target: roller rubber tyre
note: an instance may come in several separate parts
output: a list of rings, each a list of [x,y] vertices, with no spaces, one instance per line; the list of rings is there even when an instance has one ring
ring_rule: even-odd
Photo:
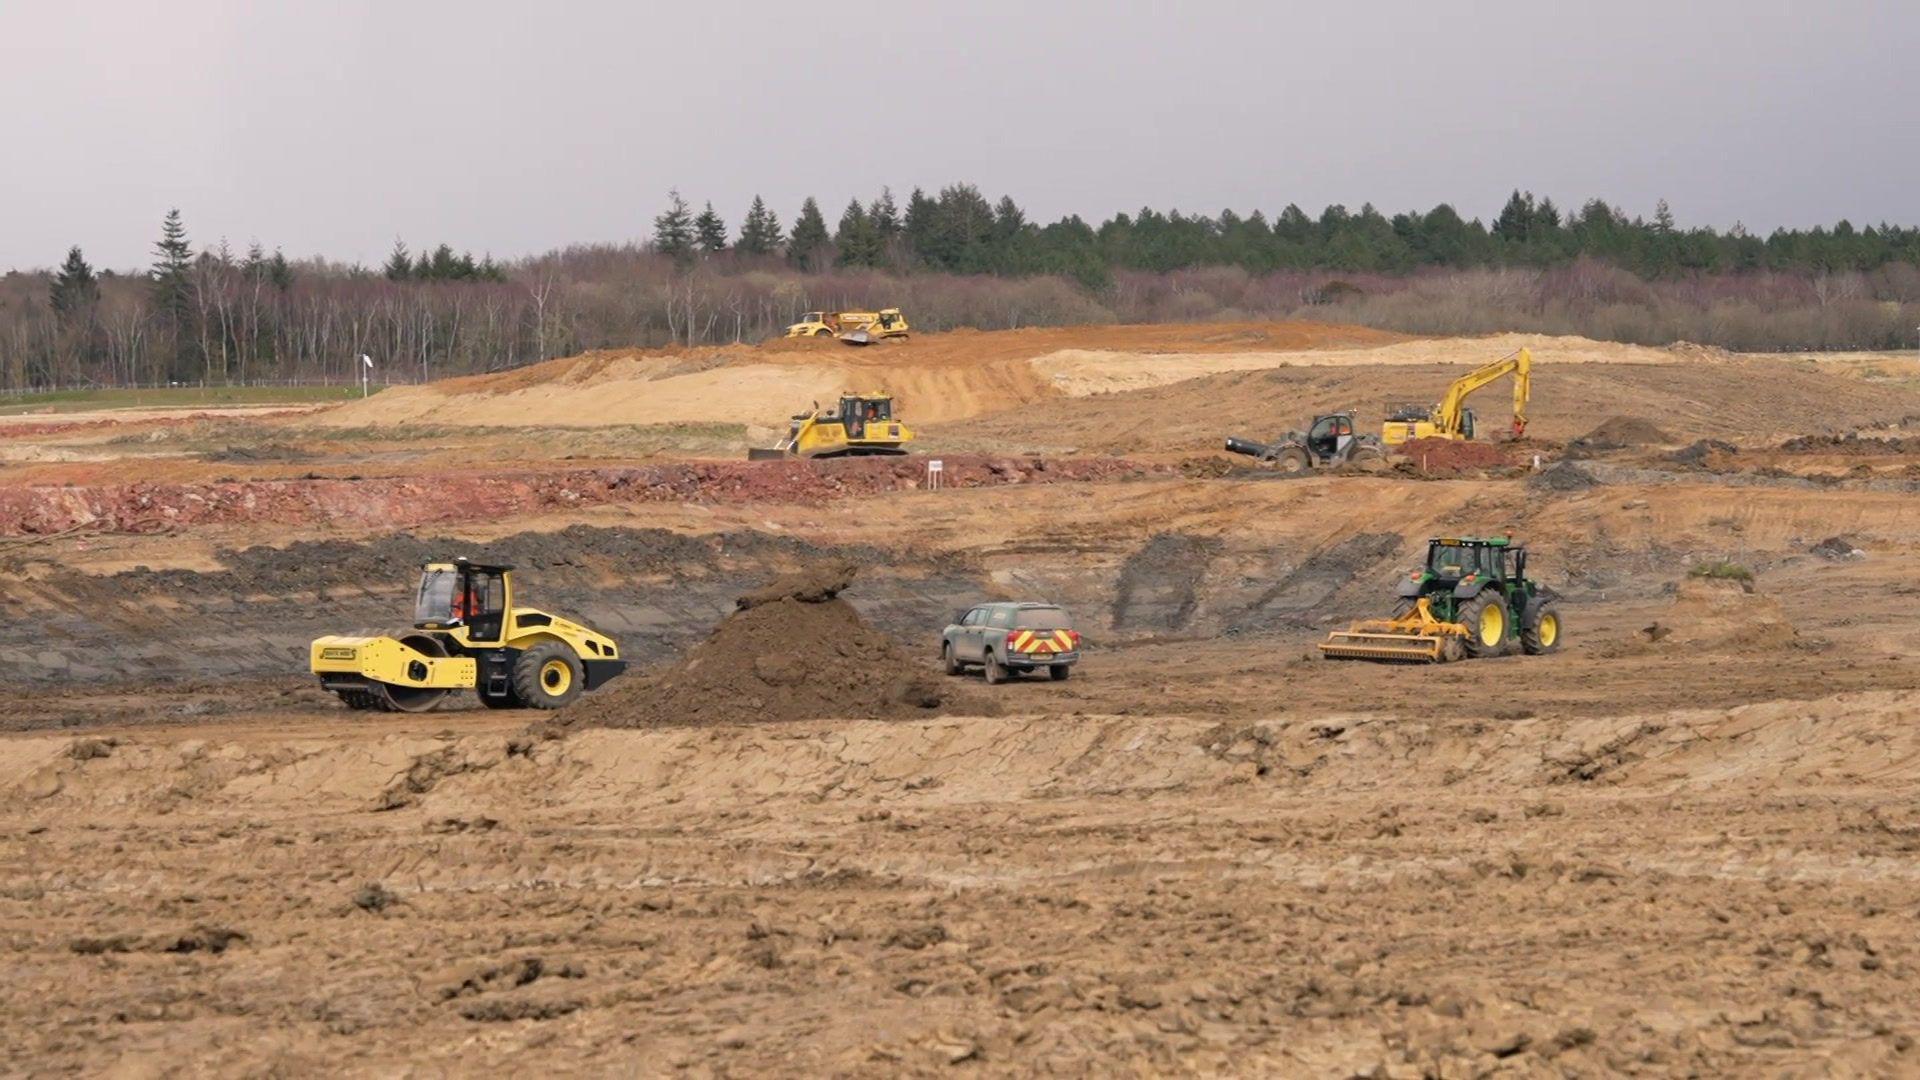
[[[985,657],[984,673],[985,681],[991,685],[996,685],[1006,682],[1010,677],[1010,671],[989,653]]]
[[[1524,652],[1529,655],[1542,655],[1558,651],[1562,643],[1565,627],[1556,605],[1549,601],[1537,600],[1529,605],[1521,626],[1521,641]]]
[[[942,646],[942,661],[944,673],[949,676],[959,676],[962,672],[962,666],[955,654],[954,647],[950,643]]]
[[[1049,670],[1049,675],[1052,681],[1065,681],[1070,678],[1071,668],[1069,665],[1054,665]]]
[[[1467,654],[1479,658],[1498,656],[1506,651],[1508,644],[1508,624],[1511,617],[1503,597],[1490,589],[1459,606],[1457,620],[1468,628],[1469,633],[1465,643]]]
[[[545,710],[559,709],[575,700],[584,689],[584,668],[576,654],[565,645],[555,642],[546,642],[526,650],[515,663],[512,680],[514,696],[526,707]]]

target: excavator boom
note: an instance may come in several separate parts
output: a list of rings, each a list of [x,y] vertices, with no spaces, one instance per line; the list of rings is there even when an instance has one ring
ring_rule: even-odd
[[[1383,429],[1383,440],[1392,446],[1417,438],[1434,437],[1452,439],[1470,438],[1472,433],[1465,402],[1476,391],[1508,375],[1514,379],[1512,432],[1516,438],[1523,434],[1527,423],[1526,408],[1531,392],[1531,352],[1523,347],[1515,353],[1470,372],[1453,382],[1440,402],[1433,406],[1427,419],[1421,420],[1411,416],[1397,416],[1387,422]]]

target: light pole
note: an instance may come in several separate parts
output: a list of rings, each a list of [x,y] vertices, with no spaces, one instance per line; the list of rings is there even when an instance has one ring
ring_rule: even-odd
[[[360,357],[362,365],[360,372],[363,392],[363,398],[369,396],[369,377],[374,364],[369,356],[363,353]]]

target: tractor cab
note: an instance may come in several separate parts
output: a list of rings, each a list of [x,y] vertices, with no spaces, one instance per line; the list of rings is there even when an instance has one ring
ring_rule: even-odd
[[[1524,579],[1525,569],[1525,548],[1506,539],[1437,538],[1430,540],[1426,569],[1433,579],[1451,586],[1469,579],[1502,585]]]
[[[430,563],[423,566],[416,597],[415,626],[419,629],[448,631],[465,627],[467,642],[474,644],[499,642],[503,638],[507,613],[510,609],[510,566],[474,564],[463,558],[449,563]]]

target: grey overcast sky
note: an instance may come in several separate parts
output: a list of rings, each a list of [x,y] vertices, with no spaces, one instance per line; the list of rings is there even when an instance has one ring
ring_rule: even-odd
[[[832,221],[849,198],[968,180],[1046,220],[1149,206],[1198,212],[1373,203],[1388,212],[1449,202],[1467,216],[1491,217],[1510,188],[1530,189],[1569,206],[1596,195],[1646,216],[1664,196],[1684,224],[1920,223],[1920,2],[1725,0],[1641,2],[1083,2],[540,2],[0,0],[0,146],[0,268],[50,266],[78,243],[98,266],[143,266],[163,212],[178,205],[197,244],[264,242],[290,254],[378,264],[396,237],[513,257],[568,244],[644,237],[672,186],[698,206],[709,198],[733,227],[757,191],[789,222],[803,196],[817,195]]]

